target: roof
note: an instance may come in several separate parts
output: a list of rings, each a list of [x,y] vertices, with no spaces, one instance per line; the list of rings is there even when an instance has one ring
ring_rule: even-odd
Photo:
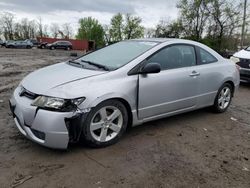
[[[173,40],[177,40],[174,38],[142,38],[138,39],[132,39],[130,40],[138,41],[142,41],[155,42],[159,42],[160,43],[169,41]]]

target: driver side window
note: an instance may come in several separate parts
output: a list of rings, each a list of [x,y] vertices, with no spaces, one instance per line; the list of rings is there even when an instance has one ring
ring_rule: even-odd
[[[164,48],[159,51],[150,57],[148,58],[147,63],[158,63],[161,65],[161,69],[163,70],[179,68],[184,67],[195,66],[196,64],[196,56],[194,47],[189,45],[185,45],[180,44],[182,45],[175,45],[167,47]]]

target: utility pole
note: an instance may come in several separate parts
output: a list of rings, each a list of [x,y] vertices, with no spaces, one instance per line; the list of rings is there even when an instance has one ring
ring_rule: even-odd
[[[246,17],[247,0],[244,0],[244,5],[243,20],[242,26],[241,41],[241,47],[242,49],[244,45],[245,31]]]

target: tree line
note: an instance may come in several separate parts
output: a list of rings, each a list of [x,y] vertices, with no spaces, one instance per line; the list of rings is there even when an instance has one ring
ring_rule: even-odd
[[[118,13],[112,17],[109,24],[103,25],[96,19],[91,17],[87,17],[79,19],[76,35],[74,35],[73,29],[70,23],[61,24],[53,23],[49,25],[45,24],[44,25],[41,17],[35,20],[31,20],[24,18],[18,22],[15,21],[15,17],[13,14],[6,12],[0,14],[0,34],[7,40],[34,38],[38,37],[71,38],[93,40],[96,44],[99,47],[117,42],[122,40],[146,37],[158,37],[183,38],[198,41],[204,43],[209,46],[218,51],[235,50],[240,43],[241,37],[241,32],[243,17],[243,9],[244,0],[235,1],[231,0],[179,0],[177,3],[177,8],[179,12],[177,19],[174,20],[170,18],[162,18],[155,27],[149,28],[142,27],[142,19],[138,16],[130,14],[124,14]],[[248,31],[250,20],[246,19],[245,22],[244,32],[246,40],[245,46],[250,40],[250,37]],[[250,17],[248,10],[247,13],[246,18]]]

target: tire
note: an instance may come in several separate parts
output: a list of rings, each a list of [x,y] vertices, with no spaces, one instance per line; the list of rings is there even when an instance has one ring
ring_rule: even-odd
[[[68,50],[68,51],[72,49],[69,47],[67,47],[66,50]]]
[[[26,46],[27,49],[31,49],[31,46]]]
[[[230,105],[232,100],[233,93],[233,89],[231,84],[227,83],[224,83],[220,88],[218,91],[217,95],[214,102],[213,108],[214,112],[218,113],[222,113],[226,111]]]
[[[86,118],[84,122],[83,128],[81,136],[81,140],[89,146],[97,148],[104,147],[114,144],[119,140],[126,130],[128,122],[128,113],[126,107],[120,101],[116,100],[108,100],[101,103],[91,110]]]
[[[50,49],[53,50],[56,48],[52,46]]]

